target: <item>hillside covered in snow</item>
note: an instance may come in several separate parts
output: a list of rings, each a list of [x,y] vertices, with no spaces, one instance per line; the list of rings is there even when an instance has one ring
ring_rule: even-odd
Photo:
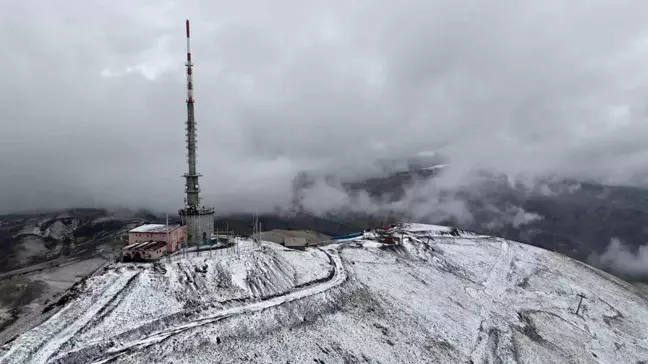
[[[303,251],[292,251],[274,243],[242,241],[233,249],[187,256],[177,255],[155,264],[109,264],[72,288],[61,299],[46,308],[48,320],[5,345],[0,352],[0,363],[234,363],[238,362],[279,363],[633,363],[648,361],[648,307],[644,292],[612,276],[564,256],[527,245],[432,225],[406,224],[397,228],[402,241],[395,245],[379,244],[374,234]]]

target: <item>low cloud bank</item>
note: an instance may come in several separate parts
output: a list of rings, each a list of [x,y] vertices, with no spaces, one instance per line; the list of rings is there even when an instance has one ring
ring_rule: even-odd
[[[594,253],[589,257],[588,262],[593,265],[600,268],[631,281],[638,280],[648,280],[648,244],[640,246],[635,250],[617,238],[612,238],[608,246],[602,254]]]

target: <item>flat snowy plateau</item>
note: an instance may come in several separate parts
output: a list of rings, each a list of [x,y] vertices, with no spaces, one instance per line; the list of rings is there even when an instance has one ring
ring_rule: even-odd
[[[396,246],[379,244],[370,232],[357,239],[296,252],[275,244],[244,241],[228,251],[192,253],[189,257],[178,255],[155,264],[114,264],[106,266],[70,290],[65,302],[50,309],[57,310],[48,320],[5,345],[0,352],[0,363],[455,363],[648,363],[648,301],[638,288],[580,262],[535,247],[432,225],[406,224],[397,228],[404,241]]]

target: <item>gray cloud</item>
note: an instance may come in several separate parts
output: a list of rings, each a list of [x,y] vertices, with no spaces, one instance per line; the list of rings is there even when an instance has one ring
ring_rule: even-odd
[[[297,194],[302,209],[310,213],[321,216],[330,213],[369,213],[387,218],[391,217],[400,216],[407,220],[416,221],[441,221],[450,219],[461,224],[466,224],[473,221],[473,217],[468,208],[467,201],[462,196],[458,196],[458,190],[444,188],[442,181],[446,179],[442,173],[438,178],[425,180],[415,180],[413,184],[404,190],[404,194],[395,199],[388,195],[381,198],[373,197],[363,190],[349,192],[338,179],[313,178],[309,183],[304,184]]]
[[[648,4],[641,1],[547,1],[530,4],[512,0],[478,1],[420,0],[390,1],[202,1],[196,2],[118,1],[75,1],[62,4],[39,1],[11,2],[0,15],[2,45],[0,95],[0,211],[84,205],[112,205],[174,210],[182,204],[184,161],[184,17],[192,19],[199,143],[198,156],[205,202],[224,212],[289,206],[292,177],[301,169],[353,178],[377,172],[376,160],[410,156],[423,150],[437,150],[448,157],[454,168],[445,182],[450,187],[478,168],[494,168],[514,176],[553,175],[596,179],[617,183],[645,184],[647,151],[642,135],[646,135],[648,27],[643,20]],[[320,209],[347,201],[329,188],[321,188],[308,200],[311,205],[321,202]],[[453,214],[469,218],[460,203],[437,201]]]
[[[523,226],[531,223],[535,221],[542,220],[542,216],[536,213],[526,211],[522,208],[517,206],[510,206],[503,211],[492,205],[488,205],[486,209],[489,213],[489,220],[481,225],[488,230],[496,230],[507,226],[511,226],[517,229]]]
[[[635,251],[618,238],[612,238],[606,250],[601,254],[593,254],[588,258],[589,263],[593,265],[609,271],[616,275],[632,280],[645,280],[648,275],[648,245],[639,246]]]

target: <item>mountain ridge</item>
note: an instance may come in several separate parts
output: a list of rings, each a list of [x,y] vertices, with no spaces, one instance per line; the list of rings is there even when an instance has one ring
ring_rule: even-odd
[[[591,362],[602,363],[637,362],[648,356],[648,347],[641,342],[648,326],[648,306],[639,289],[608,274],[564,256],[524,244],[441,226],[421,224],[403,224],[393,227],[399,244],[382,244],[373,230],[348,241],[295,252],[273,243],[240,240],[239,252],[209,256],[176,256],[156,264],[112,264],[91,276],[79,291],[47,321],[2,347],[2,363],[99,362],[133,363],[140,362],[311,362],[531,362]],[[579,295],[586,297],[579,305]]]

